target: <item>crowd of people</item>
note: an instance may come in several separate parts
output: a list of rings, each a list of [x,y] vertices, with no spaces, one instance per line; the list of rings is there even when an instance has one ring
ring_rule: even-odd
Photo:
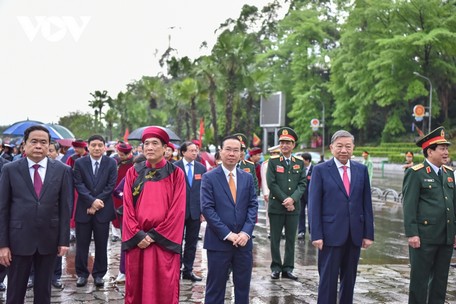
[[[351,133],[341,130],[333,133],[329,147],[334,158],[314,165],[310,153],[294,156],[293,151],[299,139],[296,131],[285,126],[277,131],[279,145],[268,148],[269,158],[262,162],[262,149],[250,148],[245,134],[237,133],[224,138],[213,162],[201,156],[201,143],[195,140],[173,145],[163,128],[151,127],[145,129],[138,147],[119,141],[111,148],[102,135],[93,134],[87,141],[75,139],[70,150],[51,140],[49,132],[44,126],[32,126],[25,131],[19,157],[8,152],[0,158],[0,223],[9,223],[0,225],[0,291],[7,290],[7,303],[23,303],[27,288],[33,287],[35,303],[50,303],[51,288],[61,288],[62,259],[72,241],[76,244],[75,266],[78,288],[87,285],[91,276],[96,287],[103,287],[108,267],[107,242],[122,241],[117,284],[125,284],[125,303],[179,303],[179,280],[202,281],[202,277],[193,267],[202,221],[206,222],[203,246],[207,255],[207,270],[205,303],[224,303],[227,278],[233,276],[235,303],[248,303],[253,264],[254,230],[258,216],[258,198],[264,199],[271,256],[271,280],[284,279],[299,280],[294,271],[296,239],[308,238],[318,251],[318,303],[352,303],[361,248],[369,248],[374,242],[374,220],[371,194],[372,162],[368,151],[363,151],[363,163],[352,160],[355,140]],[[405,232],[409,242],[411,270],[410,303],[444,302],[452,250],[456,243],[456,191],[453,169],[447,165],[449,141],[445,139],[444,128],[439,128],[417,141],[425,157],[425,162],[414,165],[408,152],[403,189]],[[93,241],[95,252],[93,267],[88,267],[89,247]],[[283,240],[284,246],[283,259],[280,247]],[[8,275],[7,287],[2,281]]]

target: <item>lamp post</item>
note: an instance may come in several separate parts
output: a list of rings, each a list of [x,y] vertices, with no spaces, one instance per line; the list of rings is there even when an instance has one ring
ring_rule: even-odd
[[[431,132],[431,128],[432,112],[432,88],[433,88],[431,80],[427,77],[422,75],[417,72],[413,72],[414,75],[424,79],[428,81],[430,86],[429,99],[429,123],[428,130],[429,128],[429,133]]]
[[[322,154],[324,158],[325,146],[325,107],[324,102],[320,100],[320,101],[322,105]]]

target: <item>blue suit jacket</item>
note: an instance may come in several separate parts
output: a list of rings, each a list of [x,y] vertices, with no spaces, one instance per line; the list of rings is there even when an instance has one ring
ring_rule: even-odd
[[[374,226],[372,205],[370,183],[366,166],[356,162],[350,161],[351,180],[350,183],[350,195],[347,195],[338,169],[333,158],[329,161],[316,165],[313,169],[309,192],[309,207],[308,212],[310,227],[312,241],[322,239],[324,242],[324,246],[341,246],[346,242],[350,233],[352,241],[355,246],[361,246],[363,238],[374,240]]]
[[[200,195],[201,183],[203,174],[207,171],[205,167],[199,161],[194,161],[193,175],[192,186],[190,187],[187,175],[185,173],[184,163],[182,159],[172,164],[180,168],[181,168],[186,176],[185,178],[186,182],[186,214],[185,219],[199,220],[201,214]]]
[[[95,180],[92,167],[91,158],[88,156],[77,159],[74,166],[74,184],[78,194],[78,198],[76,206],[75,221],[77,222],[86,223],[90,221],[93,216],[101,223],[109,222],[116,217],[112,195],[117,179],[117,165],[115,160],[107,156],[103,156],[101,160],[97,179]],[[92,204],[95,199],[101,199],[104,203],[104,208],[99,210],[93,215],[87,214],[87,210]]]
[[[224,251],[228,251],[233,250],[232,242],[223,239],[231,232],[238,233],[242,231],[252,236],[257,217],[258,207],[257,197],[252,175],[237,168],[236,169],[237,186],[236,193],[237,201],[234,203],[225,174],[221,166],[218,167],[204,174],[202,179],[201,194],[201,210],[207,222],[207,224],[204,241],[204,248],[209,250]],[[238,250],[252,250],[253,246],[252,237],[245,247],[238,247]]]
[[[38,250],[40,254],[57,254],[57,246],[69,246],[69,236],[70,230],[69,223],[71,215],[70,208],[73,203],[73,184],[71,168],[58,161],[48,159],[45,177],[40,196],[36,195],[30,175],[27,158],[21,159],[4,165],[2,171],[0,182],[0,247],[9,247],[13,255],[32,255]]]

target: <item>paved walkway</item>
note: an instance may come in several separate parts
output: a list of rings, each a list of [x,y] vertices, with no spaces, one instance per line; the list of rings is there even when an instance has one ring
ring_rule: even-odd
[[[264,225],[264,210],[261,210],[255,234],[254,264],[250,295],[251,303],[255,304],[266,303],[278,304],[309,303],[316,303],[318,283],[318,274],[316,264],[316,251],[307,240],[297,241],[297,258],[294,272],[299,278],[298,282],[287,279],[271,280],[269,267],[270,259],[269,248],[266,229]],[[402,258],[397,264],[364,265],[362,259],[359,267],[354,299],[354,303],[407,303],[407,296],[409,280],[409,268]],[[76,288],[76,277],[74,269],[74,260],[75,248],[73,244],[68,256],[64,260],[64,274],[62,278],[65,285],[63,290],[52,289],[52,303],[123,303],[124,285],[116,285],[114,281],[118,271],[120,243],[109,243],[109,271],[105,278],[106,283],[104,288],[96,288],[90,277],[88,285],[82,288]],[[199,241],[195,265],[195,272],[204,278],[202,282],[193,283],[186,280],[181,281],[180,303],[204,303],[205,279],[207,273],[206,253]],[[447,303],[456,303],[456,269],[451,267],[447,296]],[[227,283],[226,298],[226,303],[234,303],[232,279]],[[28,290],[26,303],[33,303],[33,292]],[[0,293],[0,303],[4,303],[6,293]],[[93,248],[91,254],[90,262],[93,263]]]

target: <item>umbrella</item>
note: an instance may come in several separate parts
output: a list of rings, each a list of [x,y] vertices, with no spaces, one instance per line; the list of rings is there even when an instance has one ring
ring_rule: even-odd
[[[46,124],[44,125],[48,128],[52,128],[53,129],[62,136],[63,139],[73,139],[74,141],[75,137],[74,134],[67,128],[61,125],[55,124]]]
[[[26,120],[24,121],[20,121],[13,124],[5,130],[2,134],[4,135],[21,136],[23,137],[24,135],[25,130],[31,126],[36,125],[41,125],[47,128],[49,131],[52,139],[63,139],[63,136],[54,129],[42,123],[42,122],[30,120]]]
[[[75,139],[57,139],[56,142],[57,142],[62,146],[67,147],[71,147],[74,140]]]
[[[25,121],[20,121],[15,123],[10,126],[2,133],[3,135],[22,136],[24,135],[24,131],[29,127],[35,125],[42,125],[43,123],[38,121],[30,120],[23,120]]]
[[[146,127],[141,127],[131,132],[128,137],[128,140],[141,140],[143,132],[146,128],[151,127],[149,126],[144,126]],[[166,131],[170,139],[170,142],[180,142],[181,140],[182,139],[178,136],[169,128],[157,126],[154,127],[158,127]]]

